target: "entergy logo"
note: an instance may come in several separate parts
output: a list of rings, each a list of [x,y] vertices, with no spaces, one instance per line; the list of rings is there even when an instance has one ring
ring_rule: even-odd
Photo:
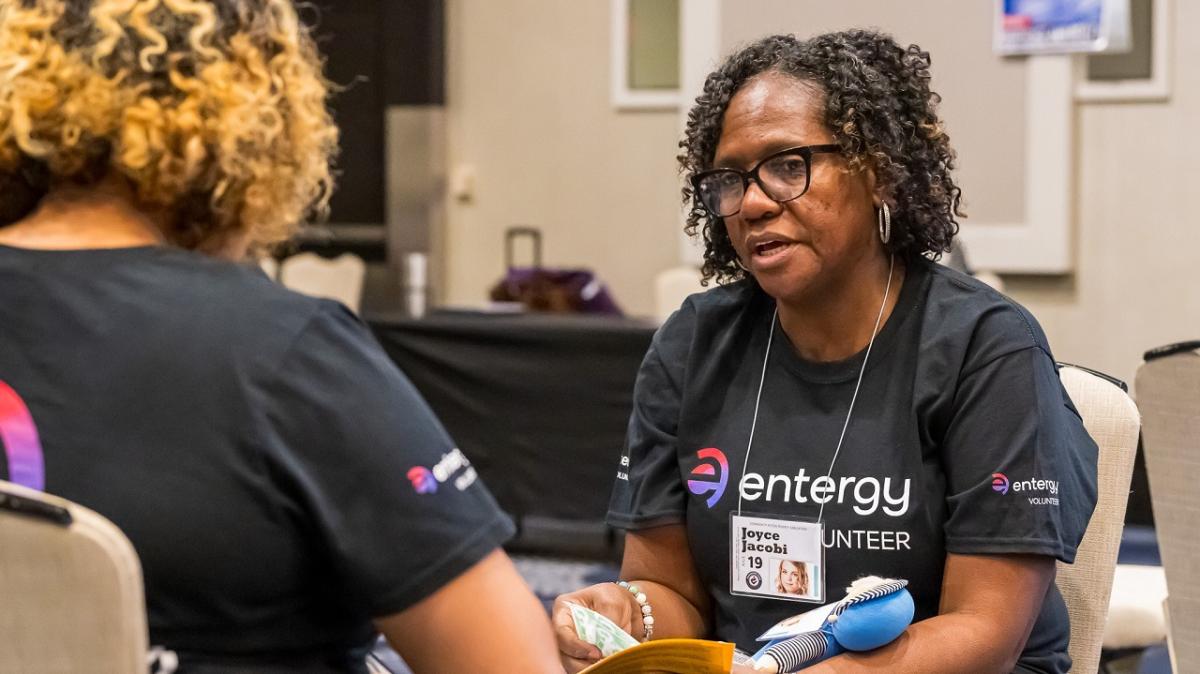
[[[37,429],[29,409],[24,401],[8,384],[0,379],[0,441],[7,461],[8,481],[39,491],[45,490],[45,468],[43,452]]]
[[[407,477],[412,483],[415,490],[418,494],[437,493],[438,482],[430,470],[422,466],[413,466],[407,473]]]
[[[439,485],[453,479],[452,483],[458,491],[463,491],[476,481],[478,475],[464,454],[456,447],[441,456],[440,460],[431,469],[423,466],[413,466],[406,474],[418,494],[437,493]]]
[[[1003,494],[1007,494],[1010,487],[1010,480],[1002,473],[993,473],[992,478],[992,489],[997,492]]]
[[[725,491],[728,481],[729,472],[727,459],[723,452],[716,448],[704,448],[697,451],[697,458],[702,462],[690,471],[690,475],[698,479],[687,479],[688,490],[693,494],[699,496],[712,492],[706,501],[707,507],[712,508],[719,500]]]

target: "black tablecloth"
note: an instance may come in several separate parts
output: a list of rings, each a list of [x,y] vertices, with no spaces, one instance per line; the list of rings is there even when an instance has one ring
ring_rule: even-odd
[[[474,465],[503,508],[516,518],[521,531],[517,544],[579,554],[596,551],[597,536],[606,536],[603,520],[629,416],[635,374],[653,336],[654,325],[635,320],[586,316],[438,313],[419,319],[385,315],[368,316],[368,323],[390,357],[414,383]]]

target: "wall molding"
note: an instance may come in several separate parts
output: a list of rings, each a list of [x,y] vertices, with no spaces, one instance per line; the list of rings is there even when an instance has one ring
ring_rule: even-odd
[[[964,220],[960,233],[972,267],[1002,273],[1061,274],[1073,271],[1072,231],[1074,182],[1075,114],[1073,95],[1074,62],[1070,55],[1039,55],[1027,57],[1026,80],[1025,190],[1024,221],[992,223]]]
[[[1151,77],[1147,79],[1133,79],[1109,81],[1092,81],[1087,78],[1087,55],[1079,55],[1076,59],[1076,75],[1075,98],[1080,103],[1141,102],[1165,101],[1169,99],[1171,86],[1170,73],[1170,51],[1173,36],[1172,32],[1173,0],[1153,0],[1151,26],[1153,45],[1151,56]]]

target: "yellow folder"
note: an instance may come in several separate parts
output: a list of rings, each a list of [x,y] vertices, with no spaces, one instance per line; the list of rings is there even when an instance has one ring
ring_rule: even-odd
[[[735,645],[731,643],[692,639],[661,639],[640,644],[614,654],[585,669],[581,674],[730,674]]]

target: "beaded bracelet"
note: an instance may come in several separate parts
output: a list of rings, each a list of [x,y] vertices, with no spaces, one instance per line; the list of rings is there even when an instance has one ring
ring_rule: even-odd
[[[637,586],[624,581],[616,581],[616,584],[630,592],[634,597],[640,608],[642,625],[644,629],[644,633],[643,642],[649,641],[653,635],[654,618],[652,612],[652,608],[645,593]]]

